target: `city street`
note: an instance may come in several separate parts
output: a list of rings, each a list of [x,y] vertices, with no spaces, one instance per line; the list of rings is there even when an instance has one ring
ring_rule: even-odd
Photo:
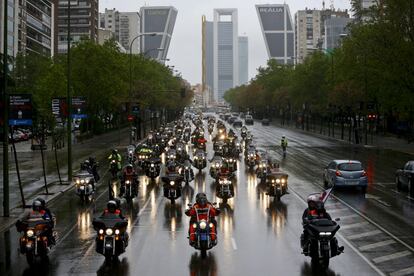
[[[414,205],[405,193],[395,192],[394,171],[412,157],[406,154],[372,148],[353,147],[343,143],[273,126],[261,126],[258,122],[250,128],[255,138],[254,142],[261,151],[266,152],[276,160],[281,160],[278,144],[283,133],[289,140],[288,155],[281,163],[281,168],[289,174],[289,194],[282,197],[281,202],[275,202],[265,194],[255,175],[248,172],[241,157],[237,174],[236,195],[228,204],[219,206],[222,212],[218,219],[218,246],[209,251],[206,259],[201,259],[199,253],[189,246],[187,236],[189,218],[184,213],[188,203],[193,202],[196,192],[205,191],[212,202],[220,200],[214,196],[214,182],[206,170],[196,175],[196,180],[183,190],[184,196],[173,206],[163,196],[161,183],[149,183],[146,177],[140,177],[140,191],[132,206],[125,206],[124,213],[129,220],[130,241],[126,253],[120,256],[120,262],[111,266],[105,265],[103,257],[95,252],[95,232],[91,224],[94,217],[102,212],[107,201],[109,176],[103,163],[101,167],[102,178],[94,203],[82,205],[74,192],[68,191],[48,207],[57,215],[58,243],[49,254],[50,266],[29,268],[23,255],[17,254],[18,234],[14,227],[2,234],[0,245],[0,275],[93,275],[255,275],[325,275],[320,271],[313,271],[308,257],[302,256],[299,239],[302,232],[301,217],[306,205],[307,194],[323,191],[322,170],[331,159],[360,159],[368,173],[370,183],[365,198],[360,192],[336,191],[325,207],[332,217],[341,219],[338,237],[339,243],[345,247],[345,253],[332,259],[326,275],[414,275],[413,236],[414,230],[413,213]],[[211,159],[212,145],[209,141],[207,151]]]

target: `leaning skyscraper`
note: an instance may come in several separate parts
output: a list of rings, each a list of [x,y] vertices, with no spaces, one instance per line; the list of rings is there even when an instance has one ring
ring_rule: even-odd
[[[141,32],[144,36],[141,39],[141,53],[146,56],[162,61],[166,59],[177,15],[177,10],[173,7],[154,7],[146,6],[141,8]],[[155,36],[150,36],[145,34],[152,34],[155,33]]]
[[[256,5],[256,7],[259,19],[269,58],[275,59],[282,64],[294,64],[294,31],[290,11],[287,4],[265,4],[263,5]]]

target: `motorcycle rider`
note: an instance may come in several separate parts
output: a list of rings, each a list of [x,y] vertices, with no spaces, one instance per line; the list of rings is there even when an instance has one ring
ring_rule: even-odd
[[[82,173],[82,171],[91,175],[95,175],[93,173],[90,161],[89,162],[89,159],[86,160],[80,164],[80,170]],[[95,182],[96,181],[91,181],[92,188],[95,192]],[[95,180],[95,176],[94,176],[94,180]]]
[[[95,157],[89,157],[89,163],[91,172],[94,176],[95,180],[95,182],[98,182],[100,178],[98,171],[98,166],[99,168],[98,162],[97,162]]]
[[[117,215],[120,219],[124,220],[128,220],[123,216],[121,209],[120,208],[120,200],[118,199],[112,199],[114,200],[109,200],[107,204],[107,208],[104,211],[101,216],[103,218],[107,216]],[[127,246],[128,243],[129,237],[129,236],[126,230],[127,229],[120,229],[121,235],[123,238]]]
[[[283,135],[281,139],[281,146],[283,150],[283,152],[287,152],[286,151],[288,145],[288,141],[287,138]]]
[[[120,196],[124,195],[125,189],[122,189],[122,185],[124,188],[125,182],[128,178],[132,178],[133,184],[135,189],[137,188],[138,184],[138,176],[134,168],[131,164],[129,164],[125,166],[122,173],[122,183]]]
[[[108,158],[108,160],[116,160],[117,164],[118,171],[122,170],[121,169],[122,156],[121,158],[121,156],[116,149],[113,149],[111,154]]]
[[[216,226],[217,224],[214,216],[218,216],[220,214],[220,210],[216,208],[208,201],[205,193],[198,193],[196,196],[196,202],[191,208],[186,210],[185,213],[186,215],[191,217],[190,221],[189,230],[189,242],[192,247],[196,241],[195,230],[193,224],[198,221],[203,219],[209,221],[213,223],[213,227],[210,228],[210,235],[212,242],[217,243],[216,230]],[[197,209],[205,209],[208,208],[208,212],[204,214],[199,214],[197,219]],[[208,215],[210,217],[207,217],[207,213]]]
[[[317,219],[325,219],[332,220],[331,216],[327,213],[323,202],[322,202],[319,194],[312,194],[307,197],[308,208],[306,208],[302,216],[302,223],[304,227],[304,232],[301,237],[301,245],[303,250],[303,254],[309,254],[308,249],[309,237],[307,231],[305,230],[305,226],[309,224],[312,220]],[[343,246],[339,247],[338,246],[338,250],[342,252],[344,248]]]

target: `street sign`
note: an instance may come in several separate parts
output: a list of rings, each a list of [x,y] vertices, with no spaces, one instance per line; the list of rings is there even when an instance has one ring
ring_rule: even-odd
[[[29,126],[33,125],[32,117],[33,113],[32,98],[30,94],[14,94],[9,96],[9,126]]]
[[[86,98],[84,97],[73,97],[72,100],[72,118],[75,119],[85,119],[88,117],[86,113]]]
[[[139,115],[140,111],[139,106],[132,106],[132,113],[136,115]]]

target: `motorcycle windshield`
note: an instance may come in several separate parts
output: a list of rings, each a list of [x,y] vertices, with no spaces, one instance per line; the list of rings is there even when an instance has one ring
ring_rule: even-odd
[[[96,229],[100,229],[113,228],[115,229],[126,228],[128,224],[128,221],[123,219],[118,216],[120,215],[112,214],[107,214],[109,215],[99,217],[99,218],[94,219],[93,224]]]

